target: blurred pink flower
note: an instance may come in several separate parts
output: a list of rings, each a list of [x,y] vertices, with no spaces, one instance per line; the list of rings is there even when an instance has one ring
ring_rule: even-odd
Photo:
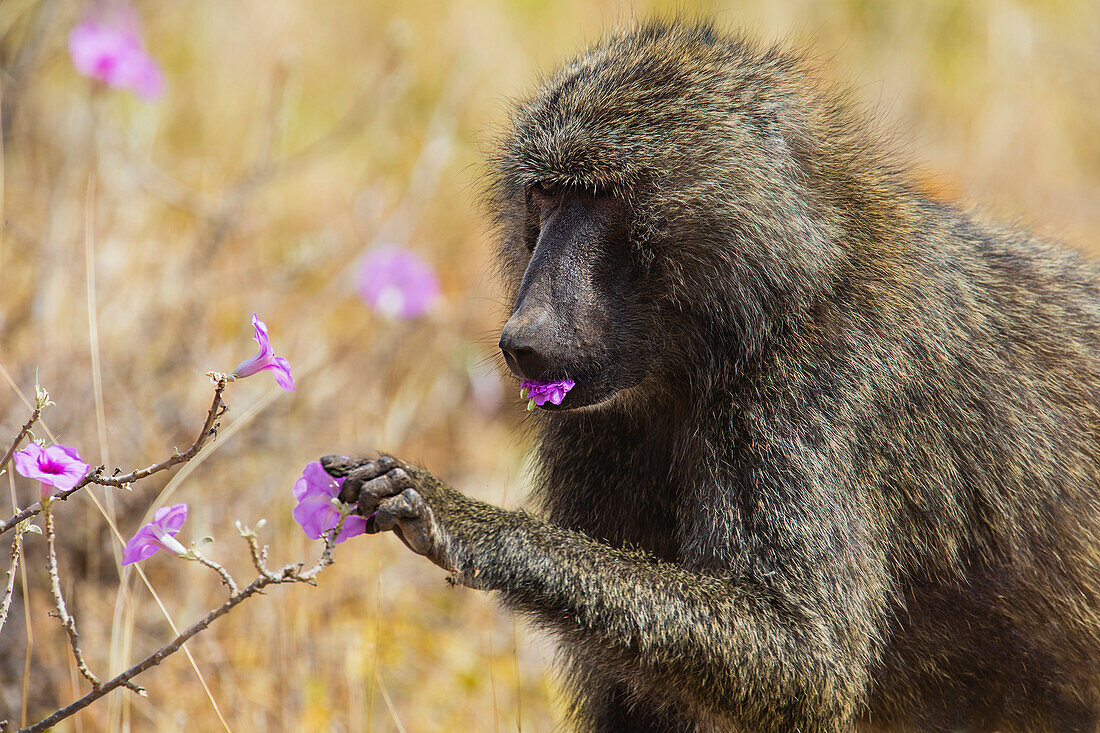
[[[58,444],[45,447],[32,442],[25,449],[14,454],[13,459],[16,471],[23,476],[41,481],[42,497],[50,495],[49,485],[61,490],[68,490],[74,488],[92,467],[83,461],[75,448]]]
[[[278,385],[285,390],[294,391],[295,387],[291,373],[290,365],[287,359],[276,356],[270,346],[267,327],[265,323],[259,319],[255,312],[252,317],[252,324],[254,328],[254,337],[260,347],[259,352],[236,367],[230,375],[235,378],[244,378],[264,370],[271,370]]]
[[[529,405],[530,410],[530,403],[541,406],[548,401],[555,405],[560,405],[564,398],[565,394],[575,386],[575,381],[568,379],[565,379],[550,383],[542,383],[526,380],[521,383],[521,394],[530,400]]]
[[[129,564],[146,559],[161,549],[178,555],[186,553],[187,549],[173,536],[179,532],[187,517],[188,511],[187,503],[156,509],[153,520],[143,525],[125,546],[122,561],[123,565]]]
[[[156,98],[163,90],[164,80],[156,61],[147,54],[138,31],[138,21],[133,11],[127,7],[88,17],[71,31],[68,41],[70,55],[74,66],[80,74],[102,82],[113,88],[128,88],[146,99]]]
[[[359,293],[364,302],[377,312],[393,318],[412,319],[421,316],[431,308],[440,291],[439,281],[433,268],[412,252],[397,245],[388,245],[368,251],[361,261],[359,275]]]
[[[294,486],[293,491],[298,503],[291,514],[311,539],[318,539],[325,532],[335,527],[341,515],[332,501],[338,497],[344,478],[335,479],[326,472],[320,463],[315,461],[308,464]],[[341,531],[336,540],[337,544],[351,537],[365,533],[366,519],[360,516],[348,515],[345,520]]]

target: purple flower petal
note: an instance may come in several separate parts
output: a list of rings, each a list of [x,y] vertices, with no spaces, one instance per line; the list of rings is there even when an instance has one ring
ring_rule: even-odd
[[[361,260],[359,275],[359,293],[364,302],[377,312],[393,318],[412,319],[421,316],[431,308],[439,294],[440,288],[438,278],[433,268],[413,253],[396,245],[389,245],[370,250]]]
[[[61,490],[73,489],[84,477],[90,469],[90,465],[84,462],[75,448],[59,445],[44,447],[32,442],[25,449],[14,454],[13,459],[16,471],[25,477],[37,480]]]
[[[293,489],[295,497],[300,501],[307,496],[316,496],[323,495],[329,498],[337,497],[345,478],[335,478],[326,472],[320,462],[315,461],[306,465],[301,476],[296,482]]]
[[[132,57],[130,66],[127,71],[129,85],[137,95],[149,100],[155,99],[162,94],[164,87],[164,79],[159,67],[153,59],[142,52],[141,56]]]
[[[364,534],[366,530],[366,518],[356,515],[350,515],[345,518],[341,532],[336,539],[336,543],[338,544],[352,537]],[[332,526],[336,526],[334,521]]]
[[[254,337],[260,347],[261,353],[272,353],[269,340],[269,332],[265,323],[258,318],[258,314],[254,312],[252,316],[252,324],[254,328]]]
[[[166,530],[174,534],[179,532],[186,520],[188,513],[188,507],[186,503],[159,508],[155,511],[153,522],[158,524]]]
[[[257,354],[238,365],[230,374],[235,378],[244,378],[265,370],[272,371],[278,386],[288,391],[294,391],[295,387],[291,373],[291,368],[288,360],[275,355],[270,345],[267,325],[254,313],[252,317],[252,322],[254,329],[254,337],[259,345],[259,350]]]
[[[130,10],[117,10],[99,16],[87,18],[70,32],[68,43],[70,55],[74,66],[80,74],[103,83],[113,88],[127,88],[148,99],[158,96],[163,90],[163,77],[157,64],[146,52],[140,36],[136,16]]]
[[[526,380],[521,383],[521,389],[527,390],[529,398],[537,405],[541,406],[548,401],[555,405],[560,405],[566,395],[575,385],[575,381],[568,379],[565,379],[550,383],[542,383]]]
[[[298,502],[291,514],[310,539],[319,539],[325,532],[334,528],[340,520],[340,513],[332,501],[337,497],[345,478],[335,479],[326,472],[319,462],[310,462],[303,470],[302,476],[297,480],[293,488],[293,493]],[[365,532],[366,522],[361,516],[348,515],[335,542],[339,543],[349,538]]]
[[[154,534],[147,526],[143,526],[125,546],[122,561],[123,566],[124,565],[146,559],[156,553],[161,548],[156,543]]]
[[[61,444],[56,444],[47,449],[48,452],[51,449],[62,452],[71,459],[78,462],[83,462],[81,457],[76,449],[70,446],[66,446]]]
[[[332,505],[331,498],[325,495],[310,495],[300,501],[292,511],[292,515],[311,539],[318,539],[325,529],[335,525],[334,519],[339,514]]]
[[[288,360],[282,357],[275,357],[275,364],[266,368],[271,370],[278,386],[287,391],[294,391],[295,387],[291,373],[290,365]]]
[[[152,520],[141,527],[127,543],[124,549],[122,564],[126,565],[146,559],[161,549],[176,554],[181,554],[187,550],[174,536],[179,532],[187,518],[188,506],[184,503],[157,509]]]

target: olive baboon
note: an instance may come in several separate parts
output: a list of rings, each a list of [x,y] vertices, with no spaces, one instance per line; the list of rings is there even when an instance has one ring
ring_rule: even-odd
[[[600,731],[713,730],[772,731],[922,730],[1096,731],[1100,697],[1100,274],[1075,256],[1017,230],[990,225],[924,195],[838,94],[809,74],[797,55],[725,35],[708,26],[671,23],[612,36],[570,62],[520,105],[492,158],[490,195],[500,236],[499,261],[516,303],[500,340],[509,368],[525,380],[575,380],[561,405],[537,411],[540,518],[479,503],[396,459],[323,459],[374,531],[391,530],[469,587],[497,591],[504,603],[560,637],[577,727]]]

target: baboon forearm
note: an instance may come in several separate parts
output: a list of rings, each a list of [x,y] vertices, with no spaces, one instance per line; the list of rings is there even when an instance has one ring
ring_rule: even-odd
[[[705,689],[726,688],[726,700],[753,698],[753,705],[764,705],[764,697],[790,700],[793,694],[808,706],[829,717],[830,702],[821,700],[824,689],[851,689],[861,677],[857,670],[829,668],[820,661],[845,657],[830,647],[830,625],[816,613],[805,612],[796,598],[748,581],[737,582],[693,572],[676,564],[658,561],[642,553],[616,549],[577,532],[555,526],[525,513],[509,511],[463,497],[460,507],[445,521],[452,544],[449,554],[463,582],[475,588],[499,591],[509,607],[536,616],[541,623],[558,629],[568,637],[588,636],[592,652],[606,654],[609,666],[624,658],[637,659],[656,684],[689,680]]]

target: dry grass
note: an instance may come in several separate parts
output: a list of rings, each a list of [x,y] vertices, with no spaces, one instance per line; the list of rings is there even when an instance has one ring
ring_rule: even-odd
[[[314,549],[290,519],[290,487],[303,464],[324,453],[380,447],[419,461],[471,494],[513,506],[521,500],[527,438],[510,381],[497,411],[477,407],[470,376],[492,366],[502,307],[487,273],[489,248],[475,200],[482,142],[506,112],[505,100],[605,26],[658,10],[714,13],[721,23],[746,25],[766,37],[795,36],[908,143],[930,190],[945,198],[976,199],[1085,249],[1100,241],[1099,27],[1090,2],[1015,2],[747,0],[743,3],[532,1],[197,2],[142,5],[149,47],[166,69],[169,92],[154,104],[92,88],[71,69],[64,43],[79,9],[55,0],[5,0],[0,5],[1,104],[6,124],[0,181],[0,362],[26,394],[38,378],[58,404],[45,415],[52,430],[94,462],[142,466],[191,441],[209,401],[204,371],[229,368],[253,352],[247,317],[257,310],[271,327],[274,345],[294,363],[299,390],[285,395],[261,377],[233,385],[218,445],[193,471],[109,499],[123,534],[133,531],[153,501],[187,501],[193,510],[185,535],[218,537],[209,554],[244,574],[247,564],[232,523],[267,517],[274,562],[309,556]],[[385,536],[347,543],[317,589],[282,588],[237,610],[190,646],[232,730],[394,730],[501,730],[554,728],[556,697],[545,644],[477,593],[447,587],[440,571]],[[93,669],[106,676],[167,639],[171,632],[143,586],[117,567],[117,546],[91,502],[79,498],[58,510],[70,597]],[[65,730],[218,730],[218,719],[184,656],[178,655],[143,678],[151,698],[115,693],[65,725]],[[446,302],[424,322],[400,325],[375,319],[353,295],[353,265],[365,246],[400,241],[430,259],[441,272]],[[31,716],[75,696],[65,640],[48,609],[41,548],[28,537]],[[158,556],[145,567],[174,620],[185,624],[219,601],[222,590],[209,570]],[[0,717],[19,719],[27,629],[18,601],[0,642]],[[0,383],[0,435],[13,435],[26,416],[19,399]],[[89,317],[89,264],[94,265],[95,330]],[[36,488],[20,480],[13,486],[26,504]]]

